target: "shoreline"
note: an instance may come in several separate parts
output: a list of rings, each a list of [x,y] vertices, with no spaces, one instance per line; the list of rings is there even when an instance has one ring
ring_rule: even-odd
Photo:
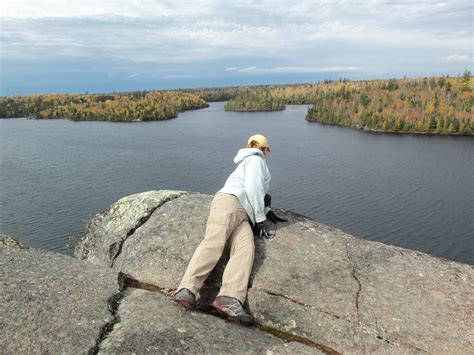
[[[334,123],[328,123],[314,120],[310,120],[306,119],[307,122],[312,123],[316,123],[329,126],[334,126],[352,129],[363,131],[368,133],[379,134],[404,135],[430,136],[453,136],[470,137],[474,137],[474,133],[468,134],[462,134],[458,132],[454,133],[448,133],[426,132],[421,132],[417,131],[413,132],[407,131],[401,131],[385,130],[369,128],[363,127],[351,126]]]

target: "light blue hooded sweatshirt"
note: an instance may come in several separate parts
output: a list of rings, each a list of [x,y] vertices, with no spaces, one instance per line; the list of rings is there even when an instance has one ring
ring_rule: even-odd
[[[245,148],[239,150],[234,159],[234,163],[238,165],[228,178],[224,186],[219,192],[231,194],[236,196],[246,211],[252,223],[253,224],[262,222],[266,219],[265,215],[264,198],[265,194],[269,191],[269,187],[271,176],[263,153],[260,149],[254,148]]]

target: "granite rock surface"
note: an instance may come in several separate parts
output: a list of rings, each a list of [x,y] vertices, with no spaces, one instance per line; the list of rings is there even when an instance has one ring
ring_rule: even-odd
[[[12,239],[2,235],[0,239],[0,317],[0,353],[10,354],[27,353],[64,353],[85,354],[94,349],[102,331],[114,318],[108,309],[109,299],[119,292],[117,273],[110,269],[81,261],[65,255],[25,247]]]

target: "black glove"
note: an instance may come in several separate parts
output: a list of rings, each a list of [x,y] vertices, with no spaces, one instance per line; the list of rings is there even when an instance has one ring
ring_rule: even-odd
[[[267,212],[266,217],[266,218],[270,220],[271,222],[275,224],[279,222],[286,222],[289,220],[276,215],[271,209]],[[271,196],[268,194],[267,193],[264,197],[264,206],[267,207],[271,208]]]
[[[263,239],[263,238],[267,239],[271,239],[273,236],[270,232],[265,229],[263,221],[259,223],[256,223],[252,228],[253,233],[256,238],[259,239]]]
[[[264,206],[267,207],[271,207],[271,196],[269,194],[265,194],[264,199]]]
[[[270,209],[267,213],[266,216],[266,218],[270,220],[271,222],[275,224],[279,222],[288,222],[288,219],[280,217],[273,212],[274,211]]]

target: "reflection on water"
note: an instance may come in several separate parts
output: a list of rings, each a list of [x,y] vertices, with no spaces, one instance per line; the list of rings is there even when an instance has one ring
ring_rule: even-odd
[[[286,111],[265,113],[232,113],[223,111],[223,103],[213,103],[209,108],[180,114],[178,119],[159,122],[128,123],[10,120],[0,120],[1,173],[0,178],[0,232],[14,236],[32,246],[67,253],[68,236],[81,234],[88,219],[125,195],[153,189],[176,189],[214,193],[220,188],[233,168],[233,156],[253,133],[262,133],[268,136],[272,150],[268,163],[272,176],[271,194],[274,206],[292,210],[360,237],[418,250],[457,261],[473,263],[474,209],[473,167],[474,140],[470,137],[435,137],[374,134],[351,129],[310,123],[304,120],[306,106],[289,106]]]

